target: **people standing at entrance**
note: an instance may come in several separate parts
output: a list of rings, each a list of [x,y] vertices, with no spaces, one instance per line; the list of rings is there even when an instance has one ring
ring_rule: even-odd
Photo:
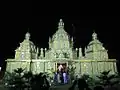
[[[58,69],[60,72],[62,68],[63,70],[63,66],[61,65],[59,65]]]
[[[60,76],[61,77],[60,73],[57,73],[57,79],[58,83],[62,83],[61,82]]]
[[[60,76],[61,82],[62,83],[64,83],[63,72],[61,69],[60,75],[61,77]]]
[[[57,78],[58,83],[63,83],[63,84],[67,83],[68,79],[67,81],[68,78],[67,77],[67,71],[65,70],[67,70],[64,66],[60,64],[58,67]]]
[[[68,83],[67,82],[67,76],[66,72],[63,72],[63,74],[64,84]]]

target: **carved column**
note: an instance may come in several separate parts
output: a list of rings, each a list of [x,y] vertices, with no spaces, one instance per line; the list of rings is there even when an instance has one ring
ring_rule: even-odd
[[[82,56],[82,50],[83,49],[79,48],[79,58],[83,57]]]
[[[44,55],[43,51],[43,48],[41,48],[40,52],[41,50],[40,57],[44,58],[43,57]]]
[[[76,56],[78,59],[78,48],[76,48]]]

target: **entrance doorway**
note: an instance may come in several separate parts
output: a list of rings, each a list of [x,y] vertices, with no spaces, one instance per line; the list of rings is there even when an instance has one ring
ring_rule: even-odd
[[[65,63],[57,63],[57,70],[60,71],[61,69],[61,72],[67,72],[67,64]]]

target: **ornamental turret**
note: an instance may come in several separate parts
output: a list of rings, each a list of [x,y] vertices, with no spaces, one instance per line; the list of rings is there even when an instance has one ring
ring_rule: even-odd
[[[58,24],[58,29],[54,35],[53,34],[52,40],[48,40],[51,41],[52,41],[52,48],[57,49],[69,49],[70,47],[70,40],[69,42],[70,39],[68,34],[64,29],[64,23],[62,19],[61,18]]]
[[[82,58],[82,48],[80,46],[79,51],[79,58]]]
[[[107,60],[108,58],[107,50],[104,49],[106,48],[104,48],[102,43],[98,40],[97,35],[95,32],[92,34],[92,40],[88,45],[86,51],[86,58],[90,59],[99,60]]]
[[[34,43],[31,41],[30,40],[30,34],[28,31],[25,35],[25,38],[23,42],[21,44],[20,42],[20,47],[19,47],[14,51],[16,51],[15,55],[15,59],[18,60],[29,60],[37,58],[36,57],[36,51]]]
[[[60,19],[60,22],[58,24],[58,29],[64,29],[64,24],[62,19]]]
[[[40,50],[40,58],[43,58],[44,56],[44,52],[42,47]]]
[[[38,59],[39,49],[37,46],[36,57],[36,59]]]
[[[49,46],[49,49],[53,48],[52,47],[52,41],[50,36],[49,39],[49,44],[48,42]]]

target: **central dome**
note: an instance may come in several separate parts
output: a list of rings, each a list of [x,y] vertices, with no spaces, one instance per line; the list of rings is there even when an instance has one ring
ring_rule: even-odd
[[[52,39],[55,40],[69,40],[69,35],[68,34],[64,29],[64,23],[62,19],[61,18],[58,24],[58,29],[55,34],[54,34]]]

